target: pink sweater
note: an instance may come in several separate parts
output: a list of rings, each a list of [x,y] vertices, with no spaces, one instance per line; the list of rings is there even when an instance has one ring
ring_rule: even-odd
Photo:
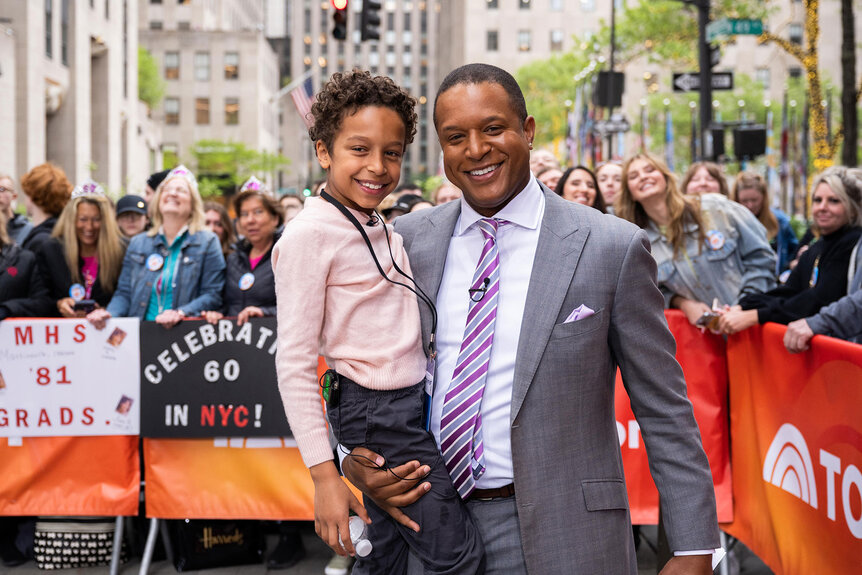
[[[278,340],[276,363],[279,388],[290,426],[306,466],[310,467],[333,458],[321,401],[317,373],[318,355],[323,355],[331,368],[368,389],[387,390],[409,387],[422,381],[425,371],[425,356],[423,351],[417,298],[411,291],[388,282],[379,274],[367,246],[357,230],[336,208],[321,198],[308,198],[303,211],[288,224],[272,252],[277,300]],[[383,269],[391,279],[412,285],[393,269],[382,225],[365,226],[369,216],[351,210],[367,233]],[[402,238],[390,230],[392,253],[399,267],[412,276]]]

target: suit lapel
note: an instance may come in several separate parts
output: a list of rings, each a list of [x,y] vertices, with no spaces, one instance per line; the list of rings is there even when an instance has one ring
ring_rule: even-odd
[[[412,237],[408,253],[416,282],[435,304],[440,286],[448,252],[448,247],[460,214],[460,201],[437,209],[431,210],[421,221]],[[423,340],[426,350],[430,337],[432,322],[432,317],[428,306],[419,302]]]
[[[514,378],[511,417],[512,423],[516,419],[556,321],[572,280],[590,230],[588,226],[579,224],[574,211],[561,198],[543,187],[546,203],[536,252],[529,285],[519,340]]]

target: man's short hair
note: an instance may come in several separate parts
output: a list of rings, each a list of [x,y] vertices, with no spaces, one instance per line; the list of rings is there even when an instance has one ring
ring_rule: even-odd
[[[440,95],[457,85],[464,85],[486,83],[496,84],[502,87],[507,93],[512,108],[522,122],[528,117],[525,99],[519,85],[513,76],[506,71],[498,67],[482,63],[472,63],[457,68],[448,74],[439,87],[435,99],[433,117],[434,124],[437,125],[436,108]]]

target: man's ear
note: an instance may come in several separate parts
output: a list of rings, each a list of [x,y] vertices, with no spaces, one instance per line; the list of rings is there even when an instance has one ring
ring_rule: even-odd
[[[536,125],[535,120],[533,116],[528,116],[525,120],[523,126],[523,130],[526,138],[529,143],[532,144],[535,137]]]
[[[328,170],[331,163],[331,159],[330,154],[326,147],[325,143],[321,140],[317,140],[315,144],[315,149],[317,158],[320,165],[323,170]]]

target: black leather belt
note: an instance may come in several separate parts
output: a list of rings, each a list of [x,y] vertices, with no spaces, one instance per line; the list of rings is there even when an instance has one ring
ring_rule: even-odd
[[[515,495],[514,483],[497,488],[485,489],[474,489],[468,497],[467,500],[488,500],[498,498],[507,498]]]

